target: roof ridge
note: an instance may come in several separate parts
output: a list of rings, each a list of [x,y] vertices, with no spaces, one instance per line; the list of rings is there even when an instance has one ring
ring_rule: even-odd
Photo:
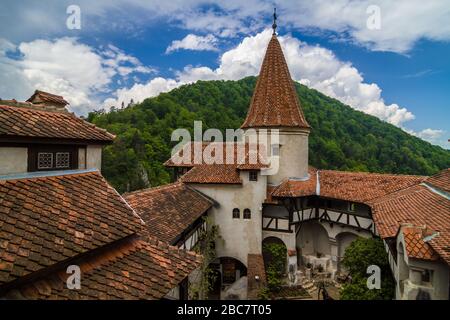
[[[371,172],[361,171],[346,171],[342,170],[324,169],[317,169],[318,171],[325,172],[332,172],[348,174],[361,174],[380,175],[384,176],[403,177],[408,177],[423,178],[425,179],[430,177],[431,176],[417,175],[406,174],[386,173]]]
[[[12,108],[16,108],[24,110],[36,111],[39,112],[56,113],[65,115],[69,115],[72,113],[65,109],[63,110],[55,108],[53,109],[44,109],[32,103],[28,102],[16,102],[19,104],[1,104],[2,100],[0,100],[0,107]]]
[[[176,187],[182,185],[186,186],[181,181],[178,181],[174,182],[157,186],[151,187],[146,188],[132,191],[123,193],[122,196],[125,197],[130,195],[137,194],[141,193],[148,192],[148,193],[161,190],[167,188]]]

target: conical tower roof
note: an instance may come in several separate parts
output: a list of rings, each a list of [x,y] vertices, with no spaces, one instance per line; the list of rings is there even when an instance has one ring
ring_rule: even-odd
[[[265,55],[247,116],[241,128],[287,127],[296,128],[308,128],[310,127],[305,118],[292,80],[289,71],[281,46],[275,34],[273,34],[266,51]]]

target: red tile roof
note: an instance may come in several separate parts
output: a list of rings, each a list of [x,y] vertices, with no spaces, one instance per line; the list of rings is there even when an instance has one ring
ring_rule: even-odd
[[[143,228],[143,222],[126,203],[123,199],[105,180],[97,171],[84,173],[65,175],[30,178],[14,180],[0,180],[0,285],[9,282],[57,263],[103,246],[135,233]]]
[[[200,265],[200,256],[170,246],[149,235],[142,220],[117,192],[109,186],[102,176],[95,171],[77,173],[56,175],[50,173],[44,176],[11,180],[0,180],[0,296],[9,298],[44,299],[157,299],[164,296]],[[81,290],[70,290],[66,288],[67,266],[74,264],[81,267]]]
[[[317,195],[316,190],[318,189],[320,196],[350,201],[365,203],[371,200],[393,192],[420,183],[428,177],[419,176],[384,174],[360,172],[351,172],[328,170],[317,170],[311,167],[309,170],[310,179],[305,181],[299,180],[287,179],[273,190],[272,196],[279,197],[296,197],[312,195]],[[319,187],[317,189],[317,173],[318,175]]]
[[[291,127],[310,128],[304,115],[286,62],[279,42],[275,34],[273,35],[268,45],[257,82],[250,105],[247,116],[241,128],[276,127]]]
[[[61,96],[53,94],[39,90],[35,90],[34,94],[26,101],[29,102],[34,102],[36,98],[38,98],[42,101],[54,103],[64,105],[68,105],[69,103]]]
[[[115,136],[102,129],[67,112],[42,110],[31,107],[23,107],[0,105],[0,138],[30,138],[59,139],[80,140],[95,141],[101,143],[107,143],[112,142]]]
[[[358,172],[349,172],[329,170],[319,170],[320,194],[322,196],[338,199],[364,203],[371,200],[416,184],[421,182],[427,177],[419,176],[405,175],[385,174]]]
[[[183,163],[177,163],[175,156],[172,156],[164,165],[170,167],[194,167],[181,177],[180,181],[187,183],[224,184],[241,184],[242,180],[239,174],[239,170],[259,170],[268,167],[267,162],[267,158],[265,155],[265,149],[261,146],[253,148],[251,144],[225,143],[213,143],[205,142],[201,143],[188,143],[175,155],[181,158],[183,155],[190,154],[190,157],[183,158]],[[206,162],[207,156],[214,157],[216,150],[221,150],[222,155],[217,155],[221,162],[225,162],[225,164],[219,164],[213,163],[213,158]],[[195,157],[195,148],[198,146],[202,151],[203,157],[197,161]],[[231,149],[233,153],[233,157],[229,161],[233,164],[226,164],[227,160],[227,154]],[[243,147],[241,150],[239,146]]]
[[[39,277],[17,286],[2,296],[11,299],[48,299],[52,300],[107,299],[111,300],[120,299],[159,299],[165,296],[195,269],[200,265],[202,259],[198,255],[172,247],[167,244],[151,238],[145,241],[137,237],[133,237],[125,240],[112,248],[95,255],[80,259],[71,263],[79,266],[81,270],[80,289],[68,289],[66,283],[68,275],[65,268],[47,275]]]
[[[422,184],[418,184],[411,187],[395,192],[374,200],[371,204],[372,210],[372,215],[378,231],[382,238],[395,237],[399,228],[403,224],[408,224],[419,227],[425,227],[440,233],[428,242],[431,246],[446,262],[450,264],[450,200],[434,192]]]
[[[272,192],[272,197],[297,197],[314,195],[316,194],[317,176],[317,169],[310,167],[309,170],[309,179],[305,180],[298,180],[288,179],[284,180],[281,184],[275,187]]]
[[[400,229],[403,234],[405,243],[405,249],[408,256],[412,258],[424,260],[437,260],[438,256],[429,243],[424,240],[426,236],[432,235],[432,233],[423,228],[417,227],[407,226]]]
[[[187,183],[216,184],[241,184],[242,180],[240,177],[239,173],[234,165],[201,165],[193,168],[180,178],[180,181]]]
[[[450,168],[448,168],[441,171],[437,174],[427,179],[426,182],[427,183],[443,191],[450,193]]]
[[[163,241],[173,244],[177,239],[187,228],[204,214],[215,203],[199,192],[182,183],[178,182],[173,184],[166,185],[159,187],[141,190],[123,195],[125,199],[130,205],[142,218],[145,221],[150,234]]]

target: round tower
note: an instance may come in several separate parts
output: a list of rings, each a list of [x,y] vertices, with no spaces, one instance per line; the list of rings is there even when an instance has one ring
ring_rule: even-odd
[[[268,184],[278,185],[285,179],[305,179],[308,175],[308,139],[310,128],[303,113],[282,49],[276,35],[274,27],[274,32],[268,45],[246,119],[240,128],[245,130],[247,137],[266,130],[269,134],[268,149],[269,156],[272,156],[272,167],[277,167],[276,160],[278,155],[278,170],[274,170],[268,177]],[[272,137],[276,132],[280,133],[278,139]]]

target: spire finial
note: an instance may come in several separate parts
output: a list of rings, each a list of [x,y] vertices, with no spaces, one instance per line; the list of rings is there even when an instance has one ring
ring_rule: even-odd
[[[276,7],[274,8],[273,19],[273,26],[272,24],[273,31],[273,35],[276,35],[276,30],[277,26],[276,21],[277,20]]]

